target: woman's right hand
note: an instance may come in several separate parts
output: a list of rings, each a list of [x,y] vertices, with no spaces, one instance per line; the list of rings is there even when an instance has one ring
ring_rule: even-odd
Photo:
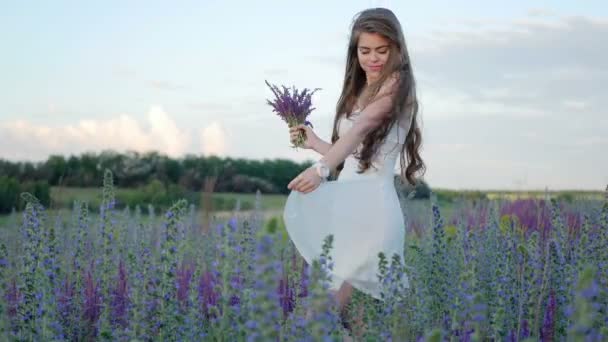
[[[319,139],[319,138],[314,132],[311,127],[304,124],[300,124],[289,128],[290,132],[290,139],[291,143],[295,145],[300,132],[304,132],[304,136],[303,143],[300,147],[306,149],[312,149],[314,145]]]

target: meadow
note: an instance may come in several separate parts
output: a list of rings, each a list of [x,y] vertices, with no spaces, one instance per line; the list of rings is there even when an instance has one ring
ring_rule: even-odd
[[[447,205],[435,196],[426,201],[401,198],[407,234],[403,257],[378,255],[384,300],[378,301],[356,291],[345,315],[338,313],[326,289],[331,272],[331,235],[325,240],[324,253],[309,266],[301,259],[285,232],[280,212],[285,197],[224,195],[235,199],[235,209],[212,215],[212,225],[203,225],[200,210],[185,200],[176,201],[168,210],[160,211],[151,206],[123,207],[116,200],[122,190],[114,187],[112,173],[106,172],[102,188],[96,194],[87,189],[56,189],[55,202],[70,203],[72,210],[45,208],[32,196],[25,194],[26,210],[0,218],[0,340],[14,341],[341,341],[346,332],[342,320],[348,323],[359,341],[599,341],[608,339],[608,191],[602,196],[504,198],[500,195],[481,200],[464,197]],[[408,289],[397,285],[406,274],[411,283]],[[251,201],[252,210],[242,210],[241,202]]]
[[[103,199],[101,189],[95,188],[61,187],[51,187],[51,195],[52,201],[50,206],[53,208],[71,208],[74,201],[88,202],[90,207],[99,208]],[[218,210],[225,209],[233,209],[238,200],[241,204],[241,209],[246,210],[252,210],[255,202],[256,194],[242,193],[212,193],[213,201],[220,204]],[[280,194],[265,194],[262,199],[260,210],[280,210],[283,206],[287,196]],[[122,198],[126,202],[132,198],[136,198],[141,191],[140,189],[122,188],[116,188],[115,193],[117,200]],[[192,192],[188,197],[202,197],[202,192]],[[140,203],[141,206],[147,206],[147,203]]]

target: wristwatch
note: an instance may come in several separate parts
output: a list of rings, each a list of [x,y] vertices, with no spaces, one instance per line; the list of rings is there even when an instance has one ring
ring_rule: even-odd
[[[323,161],[319,160],[312,166],[314,166],[317,173],[321,178],[326,179],[327,179],[330,173],[330,170],[328,166]]]

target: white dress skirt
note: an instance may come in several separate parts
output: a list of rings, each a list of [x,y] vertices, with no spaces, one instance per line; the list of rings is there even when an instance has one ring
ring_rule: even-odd
[[[330,289],[338,290],[344,280],[357,289],[379,300],[381,289],[378,279],[379,268],[378,264],[380,251],[384,253],[389,264],[394,253],[398,254],[402,262],[405,238],[405,227],[404,218],[394,183],[396,161],[407,131],[396,123],[373,161],[375,168],[371,167],[362,174],[357,174],[358,161],[352,154],[345,160],[344,167],[336,180],[321,183],[319,187],[307,194],[296,191],[290,192],[285,205],[283,217],[288,234],[300,254],[309,264],[321,255],[324,240],[329,234],[333,234],[333,244],[330,254],[333,262]],[[343,135],[352,125],[358,114],[356,111],[351,118],[341,117],[338,127],[338,135]],[[405,274],[402,280],[405,288],[409,288],[409,278]]]

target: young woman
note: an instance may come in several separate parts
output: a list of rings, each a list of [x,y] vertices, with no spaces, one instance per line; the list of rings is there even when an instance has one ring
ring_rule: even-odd
[[[413,72],[400,23],[392,11],[384,8],[372,8],[358,13],[352,24],[342,93],[337,104],[331,143],[322,141],[309,126],[299,125],[290,130],[292,143],[301,129],[307,136],[303,147],[315,150],[323,156],[314,166],[302,172],[287,185],[291,190],[284,209],[283,217],[290,237],[298,251],[309,264],[320,255],[324,237],[333,234],[333,247],[331,253],[333,263],[331,291],[336,295],[341,311],[351,297],[353,287],[380,300],[380,285],[377,280],[379,252],[383,252],[389,260],[396,252],[403,262],[405,225],[394,183],[396,160],[400,155],[401,179],[415,185],[415,172],[426,170],[418,151],[421,144],[421,133],[417,121],[418,106]],[[326,182],[328,173],[335,175],[337,180]],[[405,287],[410,287],[406,274],[403,279]]]

